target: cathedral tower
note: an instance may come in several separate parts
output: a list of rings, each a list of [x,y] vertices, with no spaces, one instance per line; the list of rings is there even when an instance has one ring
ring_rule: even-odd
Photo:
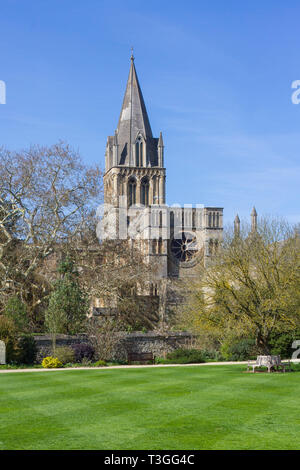
[[[155,264],[157,282],[153,288],[160,299],[161,316],[165,310],[166,295],[163,290],[167,280],[182,278],[197,275],[197,263],[206,265],[217,250],[222,240],[223,220],[223,208],[197,204],[195,208],[189,204],[183,207],[166,205],[165,186],[166,170],[164,166],[164,144],[161,132],[158,138],[153,136],[145,104],[135,68],[134,57],[131,55],[129,75],[117,128],[113,136],[108,136],[105,155],[104,200],[108,207],[104,219],[108,226],[117,229],[111,231],[116,237],[126,239],[137,249],[141,250],[146,260]],[[136,232],[134,223],[142,221]],[[124,237],[119,232],[126,233]]]
[[[147,112],[135,67],[133,54],[132,54],[129,75],[119,120],[114,136],[109,136],[107,140],[105,159],[104,191],[105,197],[105,202],[115,207],[119,207],[119,196],[126,196],[128,206],[141,204],[145,206],[156,204],[165,204],[165,177],[166,171],[164,167],[164,147],[162,134],[157,138],[153,137]]]

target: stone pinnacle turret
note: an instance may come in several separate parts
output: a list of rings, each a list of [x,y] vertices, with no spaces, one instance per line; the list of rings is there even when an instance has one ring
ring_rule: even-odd
[[[251,213],[251,232],[256,232],[257,230],[257,212],[254,206]]]
[[[240,234],[240,219],[238,215],[239,214],[237,214],[234,220],[234,232],[235,236],[239,236]]]

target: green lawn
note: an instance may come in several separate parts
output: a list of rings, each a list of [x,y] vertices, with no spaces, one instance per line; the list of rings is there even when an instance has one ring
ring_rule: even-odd
[[[151,368],[112,370],[85,370],[0,374],[0,449],[178,449],[300,449],[300,372],[281,374],[246,374],[244,366],[227,366]]]

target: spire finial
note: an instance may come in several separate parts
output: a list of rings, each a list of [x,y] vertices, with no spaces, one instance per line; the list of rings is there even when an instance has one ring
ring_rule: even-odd
[[[251,216],[257,216],[257,214],[255,206],[254,205],[251,213]]]
[[[135,48],[131,47],[131,58],[130,56],[131,61],[134,61],[134,57],[133,53],[134,49]]]

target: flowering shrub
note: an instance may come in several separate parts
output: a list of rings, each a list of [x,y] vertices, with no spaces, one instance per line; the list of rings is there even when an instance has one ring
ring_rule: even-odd
[[[42,348],[38,348],[38,349],[35,361],[36,364],[41,364],[43,359],[46,357],[51,356],[52,352],[52,348],[48,347],[40,347]]]
[[[75,358],[76,362],[83,362],[84,359],[92,361],[94,357],[94,350],[93,346],[87,343],[77,343],[79,344],[74,344],[72,347],[74,351],[75,355]]]
[[[53,358],[55,357],[47,356],[49,357],[45,357],[42,362],[42,367],[45,368],[58,368],[62,367],[63,364],[57,359],[59,358]]]

